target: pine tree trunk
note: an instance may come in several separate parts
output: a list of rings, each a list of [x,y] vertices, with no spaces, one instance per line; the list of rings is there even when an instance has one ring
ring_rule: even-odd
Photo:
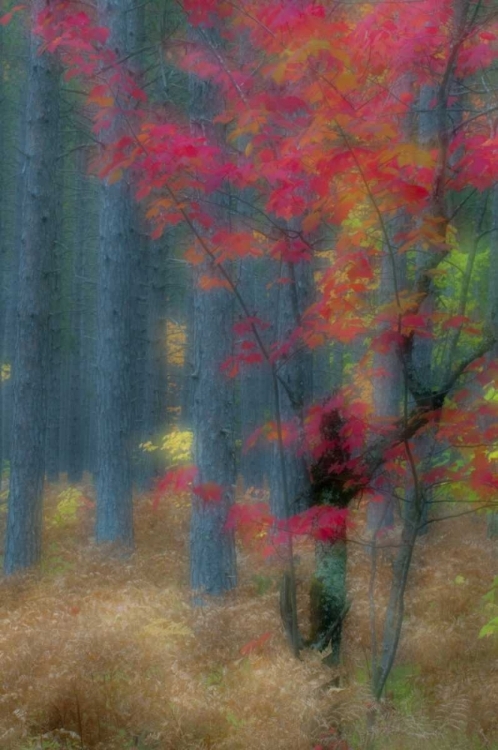
[[[13,372],[13,426],[9,502],[4,567],[7,575],[40,562],[42,537],[42,502],[44,471],[46,419],[45,404],[45,385],[48,321],[48,272],[55,239],[57,198],[54,188],[56,184],[56,172],[57,140],[53,137],[58,131],[58,81],[54,57],[46,53],[40,54],[41,41],[32,35],[30,42],[28,87],[25,113],[26,121],[25,158],[23,168],[23,225],[19,250],[18,296],[16,320],[15,358]],[[32,8],[33,20],[44,7],[43,0],[35,0]]]
[[[190,534],[190,554],[191,586],[196,595],[196,603],[202,603],[204,593],[218,595],[236,586],[236,559],[233,533],[225,528],[226,518],[233,499],[235,480],[235,414],[234,381],[226,377],[220,370],[222,364],[233,352],[234,294],[226,289],[201,290],[197,284],[200,273],[218,273],[208,260],[194,275],[193,308],[194,338],[194,381],[193,404],[194,458],[198,471],[200,484],[214,482],[223,488],[222,502],[210,503],[193,494]],[[210,85],[192,77],[190,83],[190,113],[192,130],[212,138],[218,137],[212,122],[219,104],[217,94]],[[215,220],[222,226],[228,219],[225,210],[220,207]],[[214,31],[203,29],[203,37],[207,35],[213,45],[220,43]],[[191,30],[192,39],[197,39],[197,31]]]
[[[278,387],[281,422],[293,422],[299,433],[302,424],[305,407],[310,404],[313,390],[312,376],[313,368],[312,352],[304,350],[294,352],[279,364],[278,372],[280,381]],[[279,446],[275,445],[270,483],[272,512],[279,518],[285,518],[287,514],[293,515],[302,511],[309,507],[311,490],[307,464],[305,455],[296,456],[296,444],[284,448],[284,462],[290,507],[286,510],[281,461],[279,457]],[[305,261],[297,264],[286,264],[280,275],[291,278],[291,283],[279,285],[277,308],[277,342],[284,343],[300,323],[300,317],[310,302],[313,282],[311,265]]]
[[[245,448],[247,441],[255,431],[273,418],[273,406],[271,373],[267,363],[242,365],[239,382],[241,452],[240,457],[240,471],[245,487],[262,487],[269,475],[271,454],[270,445],[262,438],[250,449]],[[265,259],[245,259],[241,266],[239,288],[250,312],[263,321],[270,323],[272,314],[271,307],[273,296],[267,287],[271,280],[270,260]],[[260,334],[265,337],[265,331]]]
[[[98,542],[113,542],[125,548],[133,547],[133,514],[131,472],[131,299],[132,247],[130,222],[132,197],[127,180],[123,179],[113,184],[104,183],[101,188],[100,206],[97,335],[97,408],[98,430],[96,538]],[[128,52],[127,11],[131,10],[128,3],[117,0],[98,0],[99,21],[110,29],[110,35],[106,45],[121,58]],[[124,128],[123,117],[116,117],[111,128],[103,132],[102,138],[107,144],[120,136]]]
[[[70,326],[71,330],[70,348],[67,366],[68,388],[68,415],[66,440],[67,450],[66,456],[68,480],[71,484],[82,481],[86,458],[84,440],[85,408],[83,388],[85,371],[88,366],[84,356],[83,338],[85,334],[84,321],[84,292],[85,258],[89,248],[85,232],[85,225],[89,214],[88,185],[85,175],[86,155],[82,148],[78,153],[75,166],[74,190],[77,203],[73,233],[73,263]]]

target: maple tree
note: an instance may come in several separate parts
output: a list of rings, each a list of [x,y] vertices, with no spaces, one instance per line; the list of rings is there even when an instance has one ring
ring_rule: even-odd
[[[153,238],[182,223],[192,236],[186,258],[200,268],[199,285],[207,293],[226,288],[233,293],[243,316],[235,331],[238,348],[223,366],[228,377],[237,375],[242,365],[269,367],[274,387],[276,412],[254,437],[277,441],[281,453],[291,445],[295,456],[306,459],[317,504],[299,514],[291,516],[292,487],[287,487],[282,514],[291,518],[276,520],[265,507],[235,508],[243,523],[253,523],[259,510],[267,527],[288,546],[292,573],[292,537],[302,534],[314,536],[327,560],[340,549],[339,587],[344,586],[347,509],[354,498],[373,494],[373,482],[381,469],[393,487],[410,481],[415,497],[404,513],[403,544],[397,562],[380,657],[375,656],[375,692],[381,694],[394,658],[403,616],[403,596],[415,542],[427,507],[423,487],[441,481],[456,489],[469,486],[481,506],[491,505],[498,483],[492,446],[497,441],[496,401],[483,398],[495,375],[483,358],[496,342],[496,299],[487,318],[463,293],[459,305],[449,304],[438,290],[450,283],[459,233],[466,233],[465,207],[496,187],[495,107],[483,93],[460,82],[473,81],[493,64],[498,33],[492,2],[390,3],[350,6],[349,4],[207,0],[182,3],[188,23],[203,30],[215,28],[224,44],[216,47],[201,33],[195,40],[168,40],[168,54],[180,69],[208,81],[221,92],[223,111],[214,120],[224,139],[189,129],[185,113],[154,105],[138,85],[132,70],[105,45],[108,35],[84,5],[65,0],[49,4],[39,16],[33,33],[43,36],[46,51],[59,54],[67,80],[79,75],[86,89],[97,137],[107,132],[118,116],[125,125],[115,139],[106,141],[103,165],[101,155],[96,170],[109,183],[118,182],[126,171],[134,183],[136,199],[145,205]],[[309,408],[296,407],[293,418],[282,421],[278,396],[287,386],[279,372],[287,361],[305,348],[314,350],[335,341],[348,345],[360,337],[369,347],[359,367],[375,378],[374,352],[393,353],[402,378],[401,415],[391,420],[377,418],[370,394],[363,393],[358,377],[337,394]],[[296,283],[291,275],[322,253],[328,261],[324,270],[315,275],[315,297],[285,340],[273,340],[271,324],[248,307],[230,265],[244,258],[264,258],[275,265],[275,282],[286,287]],[[426,466],[413,439],[430,431],[446,450],[444,461]],[[212,210],[212,201],[234,191],[252,207],[228,221]],[[442,364],[429,380],[419,364],[420,343],[431,338]],[[392,269],[392,296],[374,305],[383,258]],[[203,503],[216,504],[224,489],[209,480],[192,490]],[[417,127],[429,91],[432,132],[421,140]],[[190,469],[174,481],[194,481]],[[291,631],[297,651],[295,611]],[[346,605],[343,592],[337,605],[342,614]],[[376,478],[375,493],[388,490]]]

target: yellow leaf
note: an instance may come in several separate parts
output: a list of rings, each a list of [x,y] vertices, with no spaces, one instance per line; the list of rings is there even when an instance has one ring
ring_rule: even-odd
[[[352,72],[348,71],[343,71],[337,75],[334,79],[334,86],[342,92],[349,90],[355,89],[357,86],[357,78]]]
[[[272,76],[275,82],[280,85],[284,80],[287,69],[287,60],[278,64],[274,69],[272,73]]]
[[[305,217],[302,222],[302,227],[304,231],[308,232],[312,232],[317,228],[320,223],[321,219],[321,212],[312,212]]]
[[[89,97],[89,102],[96,104],[102,108],[109,107],[113,106],[115,100],[111,97],[105,96],[97,96],[93,97]]]
[[[185,357],[186,337],[186,326],[171,320],[167,320],[166,325],[166,335],[167,361],[176,366],[181,367],[183,366]]]
[[[117,169],[112,171],[109,175],[107,179],[107,184],[111,185],[117,182],[122,179],[123,175],[123,170],[119,168]]]
[[[140,632],[148,638],[159,639],[163,642],[167,642],[178,637],[190,637],[193,635],[193,631],[187,626],[181,623],[176,622],[163,618],[156,619],[147,624]]]

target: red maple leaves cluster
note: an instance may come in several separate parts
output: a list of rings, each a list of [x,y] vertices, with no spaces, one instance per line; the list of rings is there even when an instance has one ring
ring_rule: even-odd
[[[269,325],[252,314],[237,322],[238,349],[224,367],[229,376],[236,376],[241,366],[277,363],[299,346],[314,348],[332,340],[347,343],[360,336],[369,340],[369,352],[385,353],[406,345],[416,337],[433,337],[440,332],[456,330],[473,342],[483,337],[483,325],[471,316],[441,309],[428,312],[421,306],[427,292],[423,287],[397,288],[395,297],[372,307],[372,292],[378,287],[379,257],[387,248],[392,257],[422,252],[441,260],[452,250],[443,199],[450,191],[490,189],[498,180],[496,118],[481,94],[474,94],[473,114],[454,115],[448,128],[448,112],[455,103],[449,82],[464,80],[489,67],[495,57],[498,28],[486,2],[482,3],[484,22],[472,24],[460,17],[454,0],[425,0],[397,5],[395,15],[390,2],[356,6],[313,2],[184,0],[183,8],[190,25],[216,29],[223,44],[215,48],[204,38],[172,41],[167,54],[184,72],[210,81],[222,93],[223,111],[214,119],[224,138],[212,139],[189,126],[184,112],[149,101],[132,68],[105,45],[109,33],[97,23],[88,6],[67,0],[55,0],[41,13],[33,30],[44,42],[43,50],[60,55],[67,80],[77,76],[86,92],[97,135],[119,117],[124,127],[115,141],[98,150],[98,170],[103,180],[119,180],[126,171],[135,185],[136,199],[144,203],[153,238],[181,221],[192,231],[193,243],[186,256],[193,264],[209,259],[214,272],[199,279],[206,290],[220,285],[235,288],[225,264],[246,257],[265,257],[279,264],[308,263],[320,250],[327,262],[316,280],[318,295],[291,336],[262,350],[256,334]],[[471,452],[472,463],[458,470],[458,482],[466,475],[482,494],[497,485],[487,445],[497,439],[489,414],[497,415],[495,401],[481,402],[480,416],[488,420],[485,437],[478,422],[462,418],[462,405],[448,400],[439,429],[442,440]],[[366,386],[357,381],[344,393],[350,406],[342,437],[351,455],[361,457],[373,428],[373,401]],[[261,231],[241,222],[223,226],[206,199],[229,185],[235,190],[250,190],[265,229]],[[346,515],[333,508],[315,508],[287,525],[284,533],[341,534]],[[194,468],[188,467],[164,479],[157,491],[178,491],[194,483],[193,493],[206,502],[220,502],[225,490],[212,483],[196,486]],[[306,445],[297,447],[315,457],[326,449],[316,432],[324,404],[312,408],[305,419]],[[260,524],[277,527],[261,506],[235,510],[229,523],[255,524],[254,515],[261,515]],[[427,113],[433,116],[432,126],[423,137],[414,132],[414,116],[424,91]],[[274,439],[276,427],[270,420],[252,439]],[[285,427],[285,441],[299,443],[299,430],[291,423]],[[406,459],[396,444],[388,457],[394,468]],[[402,211],[404,220],[394,233],[389,228]],[[5,23],[24,6],[16,6],[0,22]],[[435,261],[431,274],[443,273]],[[484,386],[490,382],[490,374],[481,376]]]

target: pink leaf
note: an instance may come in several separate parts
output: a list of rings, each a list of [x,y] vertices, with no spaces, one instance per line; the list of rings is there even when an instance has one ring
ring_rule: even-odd
[[[161,479],[157,482],[152,506],[153,510],[157,510],[158,505],[161,498],[164,494],[169,493],[174,494],[184,492],[188,489],[197,476],[197,468],[191,464],[187,466],[178,467],[171,470]]]
[[[205,502],[218,503],[223,499],[224,489],[221,485],[213,482],[207,482],[193,487],[193,493]]]

